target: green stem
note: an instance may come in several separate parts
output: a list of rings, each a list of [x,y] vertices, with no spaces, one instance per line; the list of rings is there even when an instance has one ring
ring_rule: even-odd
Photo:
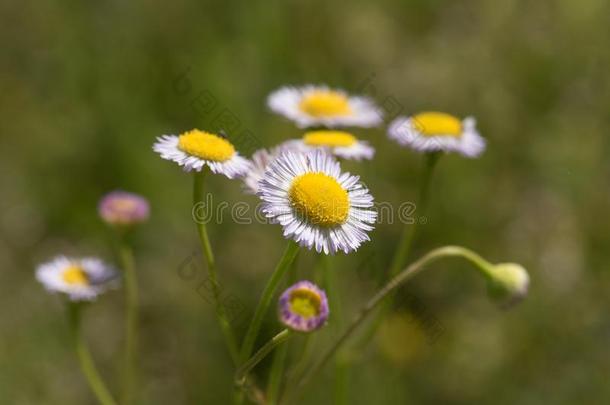
[[[267,403],[270,405],[276,405],[278,402],[280,389],[284,367],[288,351],[288,343],[280,347],[275,351],[273,359],[267,387]]]
[[[289,345],[287,344],[282,346],[275,351],[269,376],[267,387],[267,401],[269,405],[276,405],[279,401],[281,394],[282,378],[284,374]],[[298,277],[297,271],[300,251],[299,250],[291,265],[287,276],[286,285],[289,286],[296,282]]]
[[[290,382],[297,379],[299,376],[301,377],[307,366],[313,344],[313,340],[316,335],[312,333],[309,333],[303,336],[304,341],[300,347],[299,353],[301,353],[300,357],[295,363],[289,372],[289,377]]]
[[[206,260],[208,275],[211,284],[216,314],[230,355],[234,363],[238,365],[239,357],[239,353],[235,337],[227,317],[225,308],[220,298],[220,292],[215,261],[214,256],[207,232],[206,226],[203,219],[195,219],[202,249]],[[203,168],[200,172],[194,172],[193,202],[195,210],[198,204],[205,204],[204,197],[204,182],[207,169]]]
[[[125,293],[126,310],[125,327],[125,342],[122,402],[124,404],[131,404],[134,398],[133,395],[137,382],[136,367],[137,360],[138,320],[138,293],[137,278],[132,250],[123,238],[119,247],[120,259],[124,273]]]
[[[419,187],[416,206],[416,210],[418,217],[422,217],[426,214],[429,195],[429,188],[434,168],[441,155],[437,152],[426,154]],[[410,251],[419,223],[419,218],[414,218],[414,222],[405,226],[398,246],[393,257],[392,263],[390,267],[390,277],[395,276],[405,264],[408,259]]]
[[[335,270],[332,261],[332,257],[324,255],[321,258],[325,282],[330,306],[332,311],[330,316],[334,319],[333,326],[337,333],[340,331],[343,321],[342,306],[336,280]],[[335,396],[334,405],[343,405],[348,403],[347,398],[347,392],[349,377],[347,364],[341,356],[337,356],[335,363],[335,387],[334,394]]]
[[[247,374],[261,361],[276,347],[286,341],[291,335],[291,331],[287,329],[284,329],[272,338],[237,370],[235,377],[236,384],[241,385],[245,382]]]
[[[390,277],[394,277],[407,262],[412,244],[414,240],[419,224],[419,219],[424,217],[427,211],[430,184],[435,166],[441,156],[440,152],[426,153],[417,198],[416,208],[418,215],[412,224],[406,224],[403,229],[401,238],[394,254],[390,267],[389,273]],[[359,347],[366,345],[373,337],[383,318],[392,305],[393,298],[386,300],[360,340]]]
[[[309,371],[301,380],[297,387],[298,392],[310,381],[313,376],[318,375],[327,363],[347,341],[363,322],[369,313],[375,309],[381,302],[403,284],[424,269],[425,266],[439,259],[446,257],[461,257],[471,262],[486,277],[490,278],[493,265],[471,250],[457,246],[447,246],[433,250],[409,266],[393,278],[376,294],[364,305],[351,323],[343,333],[331,347],[323,356],[321,360],[313,367]]]
[[[252,320],[245,336],[241,350],[241,360],[244,361],[250,357],[264,317],[269,307],[274,294],[283,276],[289,268],[297,254],[299,247],[295,242],[289,241],[282,257],[276,267],[263,292],[256,309]]]
[[[68,314],[76,352],[80,363],[81,369],[89,385],[95,396],[101,405],[117,405],[98,372],[95,366],[91,355],[82,335],[81,324],[81,304],[75,303],[68,303]]]

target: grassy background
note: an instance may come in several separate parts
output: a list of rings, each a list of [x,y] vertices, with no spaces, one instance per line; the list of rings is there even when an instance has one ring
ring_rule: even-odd
[[[0,404],[94,404],[70,348],[61,301],[43,292],[32,276],[36,264],[59,253],[99,255],[113,261],[110,235],[96,216],[96,203],[102,194],[117,187],[141,193],[152,201],[152,218],[135,236],[142,297],[142,404],[229,402],[232,373],[211,308],[198,291],[205,270],[200,265],[189,279],[180,271],[198,246],[190,214],[191,178],[150,151],[156,135],[217,126],[219,114],[227,109],[236,119],[232,133],[248,130],[266,147],[300,134],[291,124],[265,110],[265,96],[283,84],[324,83],[366,93],[381,103],[392,103],[407,114],[431,109],[476,116],[489,148],[478,161],[451,155],[442,159],[434,180],[431,207],[414,249],[414,256],[441,244],[464,244],[493,261],[517,261],[528,267],[533,282],[528,300],[509,312],[498,311],[486,298],[482,280],[462,262],[446,261],[414,280],[402,293],[403,302],[367,349],[356,353],[349,388],[350,403],[541,404],[608,403],[610,362],[608,199],[610,104],[609,3],[602,0],[518,1],[315,1],[163,1],[47,2],[27,1],[0,3],[0,318]],[[223,288],[250,312],[284,245],[279,226],[224,222],[209,229],[220,265]],[[365,163],[345,163],[343,167],[362,176],[377,200],[395,203],[414,200],[421,157],[391,144],[382,129],[356,132],[378,148],[377,160]],[[384,223],[372,233],[373,241],[354,254],[335,259],[345,312],[350,315],[376,290],[402,226]],[[105,296],[87,312],[87,334],[100,367],[115,392],[119,385],[122,335],[122,295],[119,290]],[[257,201],[241,194],[239,183],[215,175],[210,186],[217,202]],[[332,366],[310,388],[303,403],[332,403]],[[299,258],[300,277],[315,278],[315,258],[308,251]],[[336,332],[332,324],[316,336],[314,354],[318,353]],[[280,326],[270,313],[263,336],[268,337]],[[437,339],[430,339],[430,319],[443,330]],[[215,101],[203,109],[201,101],[206,95]],[[262,380],[269,365],[265,363],[258,370]],[[235,323],[243,333],[244,321]]]

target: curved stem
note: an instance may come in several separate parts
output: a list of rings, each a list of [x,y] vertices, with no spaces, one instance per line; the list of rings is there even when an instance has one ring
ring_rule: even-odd
[[[104,383],[95,366],[91,355],[82,335],[81,324],[81,304],[75,303],[68,303],[68,312],[76,353],[78,357],[82,371],[89,385],[95,396],[101,405],[115,405],[117,404]]]
[[[237,370],[235,377],[236,384],[240,385],[243,384],[248,373],[262,360],[276,347],[286,341],[291,335],[291,331],[285,328],[271,339]]]
[[[274,294],[283,276],[290,266],[297,254],[299,247],[295,242],[289,241],[282,257],[276,267],[263,292],[256,309],[252,320],[245,336],[241,350],[241,360],[244,361],[250,357],[264,317],[268,309]]]
[[[404,226],[399,243],[394,254],[390,267],[389,273],[390,277],[395,276],[407,262],[410,252],[419,224],[419,219],[426,215],[429,196],[429,190],[433,172],[436,165],[441,155],[439,151],[425,154],[425,160],[419,185],[416,208],[419,218],[414,218],[414,222]],[[392,305],[393,299],[391,298],[385,301],[361,339],[358,346],[363,346],[367,344],[374,335],[380,325],[383,318]]]
[[[302,379],[298,385],[296,390],[301,390],[310,380],[315,375],[319,375],[320,371],[357,329],[362,323],[370,312],[378,306],[384,299],[398,288],[404,283],[424,269],[425,266],[441,258],[448,257],[461,257],[471,262],[486,277],[490,277],[490,273],[493,265],[471,250],[457,246],[448,246],[435,249],[413,263],[392,279],[376,294],[364,305],[348,327],[332,346],[323,356],[321,360],[313,367],[309,371]]]
[[[133,393],[137,380],[136,371],[138,314],[138,293],[137,278],[132,250],[123,238],[119,248],[120,258],[124,273],[126,310],[125,327],[125,342],[122,402],[124,404],[131,404],[133,401]]]
[[[202,250],[206,260],[208,275],[211,284],[216,314],[230,355],[234,363],[237,364],[239,360],[239,354],[236,340],[229,322],[226,315],[226,311],[220,297],[220,292],[215,261],[214,256],[207,232],[205,221],[201,219],[194,221],[196,222]],[[207,170],[205,167],[199,172],[194,172],[193,202],[194,208],[199,204],[205,204],[204,199],[204,181]]]

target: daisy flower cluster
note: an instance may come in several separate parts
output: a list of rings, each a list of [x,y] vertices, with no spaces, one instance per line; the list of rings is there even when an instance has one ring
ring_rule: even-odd
[[[288,272],[297,275],[296,259],[300,250],[309,250],[316,257],[327,276],[334,272],[329,257],[338,253],[353,254],[365,243],[370,241],[377,218],[373,195],[358,176],[342,170],[342,160],[373,160],[376,151],[369,142],[354,134],[358,129],[377,127],[383,123],[383,113],[371,99],[323,85],[306,85],[299,87],[284,87],[271,93],[266,101],[270,110],[292,121],[302,134],[297,139],[287,139],[277,145],[256,151],[249,160],[242,156],[232,142],[231,134],[194,129],[160,135],[152,143],[152,150],[163,159],[174,163],[193,178],[193,209],[204,201],[207,173],[219,174],[221,178],[240,181],[245,193],[259,197],[261,213],[282,231],[287,247],[265,286],[244,337],[239,340],[229,320],[219,288],[219,272],[206,224],[195,221],[212,292],[215,313],[229,354],[236,368],[236,386],[258,391],[255,380],[248,374],[264,357],[293,334],[316,332],[329,322],[330,308],[339,305],[331,277],[325,277],[323,288],[307,280],[298,281],[279,294],[282,279]],[[301,385],[305,384],[308,376],[316,375],[371,311],[383,303],[391,303],[391,294],[426,264],[442,257],[457,256],[470,261],[488,281],[489,295],[505,304],[512,304],[524,297],[529,287],[529,276],[523,267],[514,263],[492,264],[468,249],[452,246],[435,249],[406,268],[410,246],[417,226],[406,227],[396,247],[387,284],[366,303],[353,322],[317,365],[304,374]],[[387,128],[387,137],[402,146],[425,155],[427,163],[419,201],[427,201],[426,192],[432,169],[441,152],[476,158],[484,152],[486,143],[477,130],[475,119],[469,116],[463,119],[444,112],[425,111],[395,118]],[[98,205],[98,216],[115,232],[125,288],[126,318],[124,393],[129,404],[134,396],[135,354],[137,335],[137,281],[134,258],[129,243],[130,230],[149,219],[150,205],[144,197],[126,191],[115,191],[103,196]],[[77,337],[81,304],[95,300],[101,294],[118,285],[119,271],[100,259],[61,256],[37,267],[36,277],[48,291],[63,295],[73,311]],[[92,389],[101,404],[115,404],[114,400],[94,368],[84,346],[77,339],[77,351]],[[258,350],[253,351],[263,322],[273,299],[277,299],[277,318],[284,329]],[[281,372],[273,368],[270,378],[281,379]]]

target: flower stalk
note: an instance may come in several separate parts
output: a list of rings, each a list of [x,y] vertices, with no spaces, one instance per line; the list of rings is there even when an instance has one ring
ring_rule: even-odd
[[[292,241],[289,241],[282,257],[278,263],[270,279],[265,287],[243,341],[240,358],[243,362],[250,357],[264,317],[270,305],[274,294],[281,280],[295,258],[299,250],[299,245]]]
[[[345,344],[372,311],[390,295],[406,282],[425,268],[429,264],[442,258],[449,257],[460,257],[474,264],[475,268],[488,280],[493,280],[495,276],[494,272],[495,266],[471,250],[457,246],[447,246],[432,250],[427,254],[415,262],[410,265],[392,279],[362,307],[360,311],[333,345],[328,349],[319,362],[306,373],[298,384],[296,388],[298,394],[314,375],[318,375],[324,367]]]
[[[237,385],[243,385],[246,379],[247,374],[274,349],[286,341],[292,334],[289,329],[284,329],[276,335],[264,345],[249,359],[241,366],[238,369],[235,375],[235,380]]]
[[[230,355],[234,363],[237,364],[239,359],[239,353],[235,337],[227,317],[225,308],[220,298],[220,291],[215,260],[212,248],[209,239],[206,227],[205,222],[201,220],[196,220],[197,228],[202,250],[204,254],[206,261],[208,276],[212,285],[212,293],[217,317]],[[204,196],[205,176],[208,169],[204,167],[200,172],[194,172],[193,203],[194,208],[200,204],[204,204]]]
[[[127,405],[133,403],[134,397],[134,390],[137,385],[137,373],[136,369],[137,359],[138,333],[139,314],[138,313],[138,304],[139,298],[136,272],[132,249],[123,237],[120,242],[119,250],[119,254],[124,274],[126,312],[125,323],[125,342],[124,357],[123,382],[122,403]]]
[[[80,365],[82,371],[90,387],[96,398],[101,405],[118,405],[114,399],[111,394],[96,368],[88,347],[84,339],[82,331],[82,304],[73,302],[67,302],[68,314],[71,332],[75,349]]]
[[[288,353],[289,345],[287,344],[281,346],[275,351],[268,380],[266,394],[268,405],[277,405],[280,401],[283,376],[285,375],[286,360]],[[291,264],[287,278],[287,286],[291,285],[296,281],[297,275],[299,255],[300,250]]]
[[[407,262],[410,252],[419,224],[419,219],[426,215],[429,198],[429,193],[430,185],[434,169],[441,155],[441,152],[432,152],[426,154],[418,194],[416,208],[419,214],[419,218],[414,218],[414,222],[405,226],[391,263],[389,273],[390,277],[394,277]],[[384,302],[374,320],[367,329],[360,341],[359,347],[367,344],[374,335],[380,325],[383,318],[392,305],[393,299],[391,298]]]

